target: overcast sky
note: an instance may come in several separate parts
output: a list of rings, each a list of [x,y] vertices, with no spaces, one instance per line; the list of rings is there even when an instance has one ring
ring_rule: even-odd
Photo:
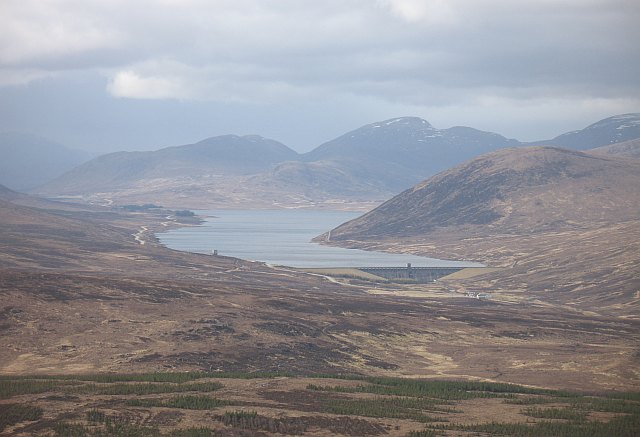
[[[21,131],[38,134],[73,147],[96,151],[141,150],[188,143],[219,134],[258,134],[281,141],[299,151],[306,151],[349,130],[371,122],[405,115],[420,116],[440,128],[465,125],[523,140],[547,139],[615,114],[640,111],[640,0],[119,0],[0,0],[0,131]]]

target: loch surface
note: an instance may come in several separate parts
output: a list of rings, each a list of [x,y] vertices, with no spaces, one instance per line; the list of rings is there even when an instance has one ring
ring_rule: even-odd
[[[311,239],[335,227],[360,215],[359,213],[339,211],[286,209],[288,210],[231,210],[199,211],[195,212],[204,219],[204,223],[198,226],[175,229],[156,235],[162,244],[176,250],[210,254],[215,250],[221,255],[262,262],[270,264],[304,268],[385,266],[390,267],[398,267],[405,266],[409,263],[416,267],[475,267],[483,265],[471,262],[442,260],[411,255],[385,253],[325,246],[311,242]]]

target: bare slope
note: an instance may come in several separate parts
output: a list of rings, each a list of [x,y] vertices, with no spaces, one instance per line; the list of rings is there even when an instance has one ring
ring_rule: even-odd
[[[50,181],[84,162],[90,158],[88,153],[70,149],[60,144],[38,136],[14,132],[0,133],[0,183],[5,185],[15,190],[24,191],[32,189]]]
[[[589,153],[604,155],[609,155],[621,157],[637,158],[640,159],[640,139],[631,140],[604,146],[598,147],[594,149],[589,150]]]
[[[584,150],[640,138],[640,113],[631,113],[613,116],[596,122],[580,130],[566,133],[558,136],[550,140],[540,141],[530,144],[533,145],[552,145],[565,148]]]
[[[496,266],[512,267],[492,275],[485,287],[549,293],[547,297],[586,308],[608,308],[615,312],[637,315],[638,266],[640,262],[640,191],[640,162],[547,147],[502,150],[485,155],[434,177],[399,195],[367,214],[331,231],[330,239],[333,244],[381,248],[394,251],[406,250],[429,255],[479,260]]]
[[[5,201],[11,201],[21,197],[21,193],[19,193],[3,185],[0,185],[0,200]]]
[[[580,152],[547,147],[534,147],[519,149],[507,149],[488,154],[435,176],[400,194],[371,212],[358,219],[333,230],[331,236],[334,241],[361,237],[415,236],[438,228],[467,225],[482,225],[490,229],[495,228],[503,232],[532,233],[542,230],[580,227],[592,222],[619,222],[636,218],[640,201],[640,163],[631,163],[618,159],[591,155]]]
[[[204,179],[218,175],[226,175],[233,176],[251,174],[266,170],[276,163],[297,158],[297,153],[280,143],[257,136],[245,136],[227,135],[205,139],[195,144],[165,148],[150,152],[119,152],[101,156],[78,167],[58,178],[39,191],[44,194],[82,194],[111,191],[129,188],[156,180],[169,179],[183,179],[197,178]]]
[[[320,276],[223,257],[186,254],[156,245],[149,231],[167,221],[166,213],[158,216],[86,210],[74,212],[0,204],[0,370],[2,374],[180,371],[284,371],[302,374],[322,372],[465,379],[480,379],[570,388],[637,388],[636,361],[638,322],[594,314],[584,314],[540,302],[528,307],[498,300],[490,302],[469,299],[438,284],[415,291],[357,282],[345,286]],[[366,293],[374,285],[380,295]],[[403,296],[404,291],[415,293],[414,297]]]

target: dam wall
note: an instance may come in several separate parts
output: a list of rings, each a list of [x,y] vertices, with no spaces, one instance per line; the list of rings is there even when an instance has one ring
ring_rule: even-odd
[[[414,281],[418,283],[427,283],[432,282],[442,277],[450,275],[463,269],[462,267],[412,267],[410,263],[405,267],[357,267],[358,270],[393,281],[394,280],[399,280]]]

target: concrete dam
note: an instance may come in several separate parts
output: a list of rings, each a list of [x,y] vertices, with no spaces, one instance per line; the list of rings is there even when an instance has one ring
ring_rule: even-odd
[[[405,267],[356,267],[357,270],[390,280],[410,281],[414,281],[418,283],[427,283],[432,282],[442,277],[450,275],[463,269],[463,267],[413,267],[410,263]]]

